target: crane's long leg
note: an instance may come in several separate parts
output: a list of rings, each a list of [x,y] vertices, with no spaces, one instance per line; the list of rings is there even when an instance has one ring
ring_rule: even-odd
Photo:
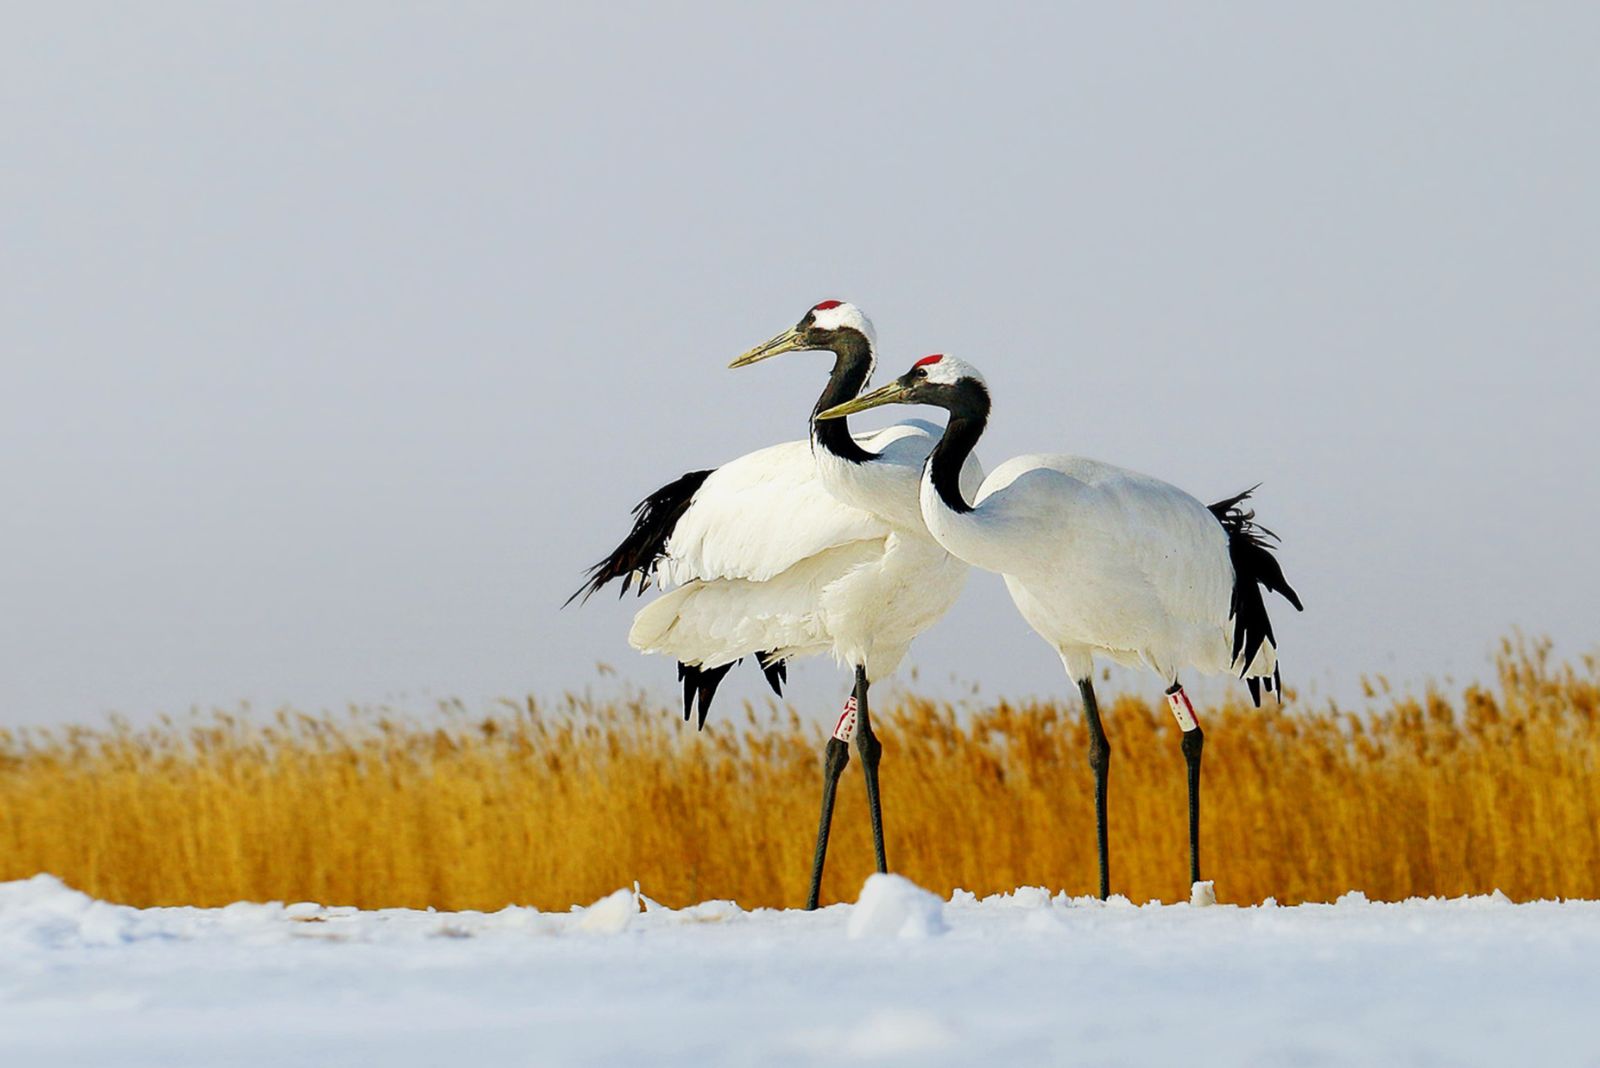
[[[871,730],[868,702],[869,683],[864,666],[857,666],[854,696],[857,713],[856,735],[855,740],[858,752],[862,759],[867,792],[877,871],[881,873],[887,872],[878,771],[883,746]]]
[[[1099,898],[1105,900],[1109,895],[1108,825],[1107,816],[1107,784],[1110,761],[1110,748],[1101,720],[1091,679],[1085,677],[1078,681],[1089,732],[1089,748],[1088,761],[1095,777],[1095,801],[1099,866]]]
[[[1175,682],[1167,692],[1169,706],[1182,731],[1181,744],[1187,767],[1189,810],[1190,864],[1190,884],[1200,882],[1199,845],[1201,760],[1205,736],[1189,700],[1180,683]]]
[[[822,879],[838,781],[849,760],[849,742],[855,729],[856,699],[853,695],[847,702],[832,736],[826,744],[823,766],[824,778],[822,804],[806,909],[811,911],[818,907]]]

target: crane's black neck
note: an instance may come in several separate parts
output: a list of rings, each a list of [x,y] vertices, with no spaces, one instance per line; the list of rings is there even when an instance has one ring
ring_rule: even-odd
[[[816,420],[815,416],[822,411],[853,399],[859,395],[869,379],[873,364],[871,343],[862,332],[849,328],[842,328],[828,346],[837,356],[829,379],[812,413],[812,430],[816,444],[836,457],[852,463],[866,463],[876,458],[876,454],[863,449],[850,434],[847,418]]]
[[[965,463],[985,429],[990,409],[990,402],[986,389],[974,382],[969,389],[965,381],[944,404],[951,413],[944,432],[930,456],[928,462],[931,480],[942,501],[955,513],[964,514],[974,510],[963,497],[960,485],[960,477]]]

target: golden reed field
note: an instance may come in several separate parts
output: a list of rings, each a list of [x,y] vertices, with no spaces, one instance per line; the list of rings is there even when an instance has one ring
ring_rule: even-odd
[[[802,904],[820,795],[820,730],[784,712],[738,714],[728,699],[698,736],[670,708],[569,698],[561,703],[506,704],[482,716],[458,708],[427,728],[372,712],[318,718],[284,712],[263,721],[230,714],[156,726],[0,733],[0,881],[49,871],[97,897],[140,905],[219,905],[241,899],[492,910],[513,902],[560,910],[638,881],[647,895],[673,906],[722,897],[753,907]],[[1371,711],[1230,705],[1203,713],[1206,730],[1203,862],[1223,901],[1326,901],[1354,888],[1381,899],[1503,891],[1516,899],[1600,896],[1600,672],[1593,657],[1576,666],[1552,665],[1547,644],[1506,642],[1494,685],[1416,699],[1373,696]],[[882,774],[891,867],[941,894],[961,886],[981,895],[1029,884],[1089,894],[1095,878],[1093,819],[1084,727],[1075,701],[1006,703],[964,712],[910,698],[874,711],[885,754]],[[1176,730],[1158,693],[1110,702],[1112,889],[1137,901],[1186,897],[1185,775]],[[852,899],[872,865],[863,787],[855,761],[842,782],[823,901]]]

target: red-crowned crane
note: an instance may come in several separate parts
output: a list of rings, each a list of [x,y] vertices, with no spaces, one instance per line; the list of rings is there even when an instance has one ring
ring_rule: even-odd
[[[1165,679],[1169,706],[1180,726],[1188,776],[1191,883],[1199,882],[1199,799],[1203,731],[1178,678],[1182,670],[1243,676],[1258,706],[1262,687],[1281,695],[1275,640],[1261,590],[1278,592],[1299,610],[1302,605],[1268,546],[1272,536],[1242,506],[1250,490],[1209,507],[1171,484],[1097,461],[1066,455],[1025,455],[1001,463],[971,494],[960,475],[990,416],[990,393],[982,376],[969,363],[935,354],[918,361],[905,375],[879,389],[822,411],[817,419],[827,421],[894,402],[946,408],[949,420],[921,475],[920,508],[933,538],[953,555],[974,566],[1001,574],[1023,619],[1055,649],[1081,693],[1090,739],[1089,762],[1095,777],[1100,898],[1110,894],[1106,796],[1110,753],[1092,685],[1093,656],[1148,669]]]
[[[701,727],[722,676],[740,659],[753,655],[778,693],[793,657],[828,653],[854,673],[854,688],[825,747],[823,796],[807,908],[817,906],[838,780],[847,763],[852,739],[862,759],[878,871],[887,871],[878,772],[882,746],[872,730],[868,698],[869,685],[895,671],[914,638],[944,615],[959,596],[969,569],[939,546],[923,523],[918,496],[920,472],[939,434],[938,427],[915,419],[854,436],[841,419],[816,423],[815,413],[859,395],[874,368],[875,333],[868,319],[852,304],[830,300],[811,307],[797,325],[734,360],[735,368],[792,351],[831,351],[834,367],[813,411],[810,440],[785,442],[740,457],[715,469],[691,472],[656,491],[635,507],[635,526],[616,549],[593,567],[578,594],[586,597],[614,579],[642,594],[651,584],[670,590],[638,611],[628,637],[634,649],[675,657],[683,685],[685,720],[696,705]],[[967,457],[957,478],[974,491],[983,475],[975,459]]]

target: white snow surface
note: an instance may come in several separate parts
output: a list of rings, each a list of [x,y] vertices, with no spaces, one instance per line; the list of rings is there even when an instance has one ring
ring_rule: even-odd
[[[1040,1063],[1114,1065],[1591,1065],[1600,1063],[1600,1030],[1592,1025],[1600,986],[1600,902],[1512,904],[1502,896],[1380,904],[1353,892],[1331,905],[1241,907],[1107,903],[1029,888],[981,900],[959,891],[945,903],[898,877],[869,879],[862,902],[807,912],[741,909],[725,901],[667,910],[632,888],[567,914],[514,907],[487,914],[241,903],[219,909],[126,907],[95,901],[48,876],[0,885],[0,1065],[217,1065],[906,1064]]]

